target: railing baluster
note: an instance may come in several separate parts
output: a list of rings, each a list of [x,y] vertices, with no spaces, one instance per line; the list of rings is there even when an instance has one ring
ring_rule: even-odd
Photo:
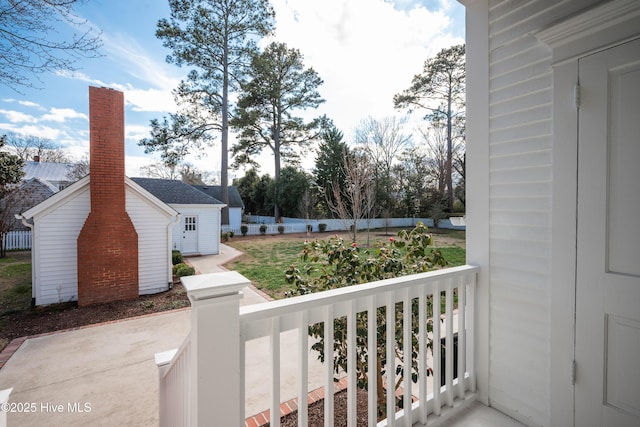
[[[280,427],[280,338],[279,317],[274,317],[271,321],[270,351],[271,355],[271,371],[272,375],[271,380],[271,394],[270,417],[270,427]]]
[[[347,317],[347,370],[348,374],[347,385],[347,403],[348,407],[347,416],[347,426],[356,426],[357,397],[356,354],[356,300],[352,299],[349,305]]]
[[[304,426],[308,424],[308,406],[307,402],[308,386],[308,354],[309,350],[308,341],[308,312],[305,310],[300,313],[298,334],[299,356],[298,402],[298,426]]]
[[[472,273],[471,275],[465,276],[465,283],[469,283],[468,295],[467,314],[467,348],[468,353],[466,358],[467,362],[467,370],[469,373],[470,384],[469,388],[471,392],[476,392],[476,383],[474,359],[475,345],[475,310],[474,310],[476,298],[475,297],[476,277],[476,273]]]
[[[453,407],[453,367],[454,351],[453,328],[453,288],[451,279],[450,278],[446,280],[446,292],[445,325],[446,329],[445,336],[445,368],[446,402],[448,406]]]
[[[367,323],[368,336],[367,340],[368,368],[368,373],[367,377],[368,381],[368,423],[369,427],[375,427],[377,424],[377,340],[377,316],[376,297],[373,295],[368,298]]]
[[[387,420],[387,426],[391,427],[395,426],[395,370],[396,366],[395,355],[395,312],[394,293],[391,291],[387,293],[386,316],[386,360],[387,360],[386,375],[387,411],[386,410]]]
[[[325,427],[332,427],[334,419],[334,405],[333,392],[334,388],[333,379],[333,369],[334,357],[333,344],[334,340],[333,313],[333,305],[327,305],[325,309],[324,328],[324,363],[325,367],[324,396],[324,423]]]
[[[441,411],[441,332],[441,289],[439,281],[435,283],[435,291],[433,295],[433,328],[433,339],[432,343],[433,361],[433,385],[434,413],[436,415],[440,415]]]
[[[458,290],[458,347],[457,345],[458,363],[457,369],[458,375],[458,397],[464,398],[465,392],[466,353],[466,324],[465,320],[466,298],[466,283],[464,277],[456,277],[456,286]]]
[[[418,340],[419,344],[418,353],[419,357],[418,362],[418,370],[419,374],[418,378],[419,392],[419,419],[421,424],[426,424],[427,420],[427,364],[427,330],[426,307],[426,303],[427,299],[425,295],[426,290],[424,285],[421,285],[419,300],[419,333]]]
[[[412,380],[411,376],[412,372],[412,353],[413,349],[412,342],[412,310],[411,301],[409,293],[409,288],[404,289],[403,304],[403,347],[402,351],[403,357],[403,392],[404,426],[409,427],[412,425],[412,418],[411,414],[412,404],[412,389],[411,391]]]
[[[245,409],[246,395],[245,396],[246,388],[246,368],[245,370],[246,362],[246,342],[241,336],[240,343],[240,394],[241,398],[240,413],[240,419],[244,420],[246,417],[245,413]]]

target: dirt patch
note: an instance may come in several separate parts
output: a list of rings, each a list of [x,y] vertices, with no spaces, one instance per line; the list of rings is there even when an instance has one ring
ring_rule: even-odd
[[[31,307],[31,290],[29,285],[27,294],[22,296],[18,303],[6,296],[15,292],[15,288],[20,285],[17,278],[0,276],[0,352],[15,338],[62,330],[117,320],[186,307],[190,305],[186,292],[179,280],[174,280],[173,287],[168,291],[152,295],[145,295],[133,300],[110,303],[84,307],[78,307],[76,302],[47,305],[43,307]],[[30,251],[19,253],[10,253],[9,257],[14,259],[9,263],[0,262],[0,268],[4,271],[4,265],[31,262]]]

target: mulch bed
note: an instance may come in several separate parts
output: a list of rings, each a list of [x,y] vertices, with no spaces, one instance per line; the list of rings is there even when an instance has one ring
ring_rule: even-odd
[[[84,307],[78,307],[77,302],[62,303],[32,308],[28,310],[4,313],[0,318],[1,325],[0,332],[0,342],[7,343],[16,338],[34,335],[123,319],[186,307],[190,305],[186,292],[179,280],[175,280],[172,289],[158,294],[141,296],[133,300],[102,304]],[[4,347],[0,344],[0,351]]]
[[[334,394],[334,421],[332,425],[336,427],[347,426],[347,390],[343,390]],[[320,427],[324,426],[324,400],[319,400],[308,406],[308,427]],[[366,390],[357,389],[357,427],[364,427],[368,426],[367,413],[368,396]],[[295,411],[281,418],[281,426],[286,427],[292,427],[297,426],[297,411]]]

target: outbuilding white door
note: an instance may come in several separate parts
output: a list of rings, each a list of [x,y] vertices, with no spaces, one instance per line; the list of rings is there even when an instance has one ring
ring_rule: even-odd
[[[640,426],[640,40],[635,40],[578,60],[581,91],[579,115],[577,266],[576,303],[576,353],[575,426]]]
[[[181,252],[187,254],[192,254],[198,252],[198,216],[183,216],[182,219],[182,237]]]

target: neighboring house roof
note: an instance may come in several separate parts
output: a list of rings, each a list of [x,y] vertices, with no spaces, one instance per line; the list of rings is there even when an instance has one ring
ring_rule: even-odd
[[[219,205],[224,206],[224,203],[219,200],[204,193],[181,181],[176,180],[149,178],[132,178],[130,179],[159,199],[168,204],[187,204],[210,205]]]
[[[222,187],[217,185],[192,185],[193,187],[218,200],[222,200]],[[228,186],[229,198],[229,208],[240,208],[244,209],[244,204],[241,197],[237,187],[233,186]]]
[[[22,224],[21,220],[15,219],[15,215],[23,212],[35,206],[59,192],[58,188],[47,181],[36,178],[30,178],[19,185],[14,194],[10,196],[11,201],[11,205],[9,209],[11,217],[14,221],[11,230],[27,230],[28,228]]]
[[[24,170],[25,174],[22,180],[28,180],[32,178],[37,178],[41,180],[45,180],[51,182],[70,182],[69,173],[73,170],[74,164],[64,163],[42,162],[28,161],[25,163]]]

